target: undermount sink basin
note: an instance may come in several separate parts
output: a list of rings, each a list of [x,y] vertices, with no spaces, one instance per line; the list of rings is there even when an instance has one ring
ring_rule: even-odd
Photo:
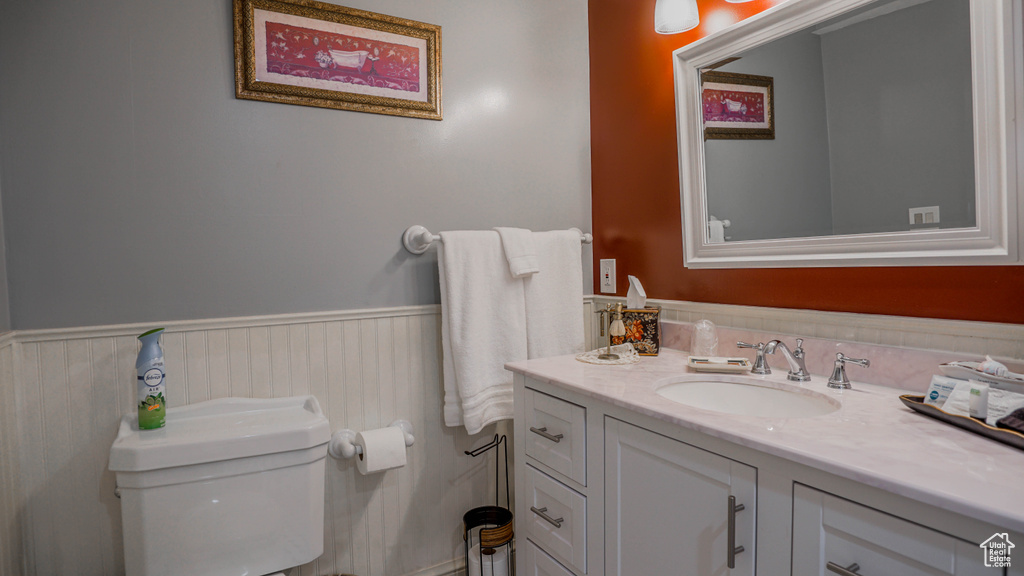
[[[823,394],[800,388],[735,376],[708,377],[701,376],[691,379],[670,380],[655,390],[658,395],[674,402],[702,409],[737,415],[782,418],[796,418],[817,416],[834,412],[840,408],[839,402]]]

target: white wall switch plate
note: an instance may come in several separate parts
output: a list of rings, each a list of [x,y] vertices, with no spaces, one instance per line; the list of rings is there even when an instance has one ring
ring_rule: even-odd
[[[616,278],[615,259],[600,259],[600,293],[610,293],[614,294],[616,291]]]
[[[940,222],[939,211],[939,206],[932,206],[928,207],[909,208],[909,225],[916,226],[937,224]]]

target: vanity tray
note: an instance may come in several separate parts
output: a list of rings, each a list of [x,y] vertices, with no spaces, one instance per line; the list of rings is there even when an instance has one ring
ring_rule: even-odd
[[[1011,430],[989,426],[985,423],[969,417],[950,414],[937,407],[924,403],[924,396],[906,394],[899,397],[906,406],[915,411],[932,417],[952,425],[971,431],[1002,443],[1010,445],[1019,449],[1024,449],[1024,434],[1019,433]]]
[[[729,373],[739,373],[748,372],[751,368],[751,364],[748,359],[740,357],[727,357],[689,356],[687,366],[693,370],[700,372]]]

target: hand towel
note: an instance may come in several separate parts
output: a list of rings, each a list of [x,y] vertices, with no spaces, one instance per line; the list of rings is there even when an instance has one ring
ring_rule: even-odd
[[[494,229],[500,234],[502,246],[513,278],[520,278],[534,274],[540,270],[535,248],[532,231],[519,228],[498,227]]]
[[[524,284],[521,280],[512,278],[497,231],[456,231],[442,232],[438,255],[442,310],[442,350],[444,390],[444,417],[447,426],[465,425],[469,434],[475,434],[491,422],[513,418],[512,373],[504,369],[505,363],[527,358]]]
[[[584,352],[582,264],[580,232],[576,229],[563,231],[535,232],[533,236],[541,271],[523,279],[526,304],[526,326],[528,359]]]

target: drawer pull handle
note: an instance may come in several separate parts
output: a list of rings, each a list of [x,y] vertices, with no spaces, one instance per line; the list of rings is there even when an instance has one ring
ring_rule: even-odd
[[[531,506],[530,510],[534,513],[539,516],[543,519],[557,528],[560,528],[565,518],[562,517],[555,519],[552,518],[546,514],[547,510],[547,507],[541,508],[540,509]]]
[[[735,556],[745,551],[744,546],[736,546],[735,541],[735,519],[736,513],[745,509],[745,505],[741,504],[737,504],[735,496],[728,496],[728,513],[727,518],[728,522],[727,529],[727,565],[730,570],[735,568]]]
[[[826,568],[831,571],[842,576],[861,576],[858,572],[860,567],[857,563],[853,563],[845,568],[831,561],[827,563]]]
[[[559,443],[564,436],[561,434],[553,435],[547,432],[547,427],[537,428],[531,426],[530,431],[543,437],[555,443]]]

